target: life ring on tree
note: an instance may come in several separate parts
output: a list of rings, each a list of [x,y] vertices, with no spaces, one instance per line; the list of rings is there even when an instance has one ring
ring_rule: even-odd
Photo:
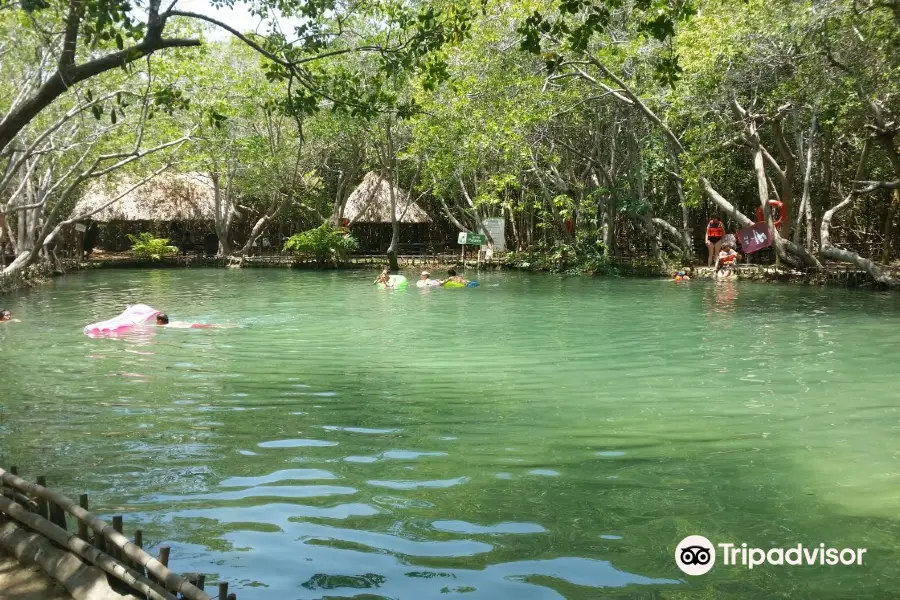
[[[777,219],[774,220],[774,226],[779,227],[785,219],[786,215],[784,213],[784,204],[778,200],[768,200],[768,206],[771,211],[777,208],[778,212]],[[762,222],[766,220],[762,208],[756,208],[756,222]]]

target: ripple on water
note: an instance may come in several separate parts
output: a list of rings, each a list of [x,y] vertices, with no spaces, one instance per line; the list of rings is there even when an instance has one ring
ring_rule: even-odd
[[[448,456],[447,452],[433,451],[425,451],[421,452],[417,451],[399,450],[392,450],[381,453],[381,457],[389,459],[400,460],[412,460],[420,457],[439,456]]]
[[[624,456],[626,453],[623,451],[600,451],[595,454],[604,457],[613,457]]]
[[[470,534],[523,534],[542,533],[547,530],[539,524],[531,523],[504,522],[495,525],[487,526],[480,525],[457,520],[451,521],[436,521],[432,522],[432,527],[437,530],[453,533]]]
[[[243,487],[256,486],[264,484],[290,480],[307,480],[330,479],[337,479],[338,477],[331,472],[319,469],[288,469],[274,472],[267,475],[256,477],[232,477],[224,480],[219,485],[223,487]]]
[[[369,480],[367,484],[377,487],[383,487],[391,489],[405,490],[409,490],[421,488],[446,488],[466,483],[470,479],[464,476],[452,479],[422,481],[404,480],[393,481],[387,480]]]
[[[377,462],[379,460],[377,457],[369,456],[348,456],[343,459],[344,461],[354,463],[364,463],[364,464]]]
[[[322,485],[314,485],[312,486],[260,486],[241,490],[207,494],[177,496],[173,495],[154,495],[142,501],[161,502],[200,501],[215,500],[227,501],[261,497],[284,498],[304,498],[340,495],[348,495],[358,493],[355,488],[349,487]]]
[[[136,513],[130,517],[142,522],[155,519],[161,522],[169,522],[177,518],[204,518],[226,523],[261,523],[285,529],[293,519],[320,518],[342,520],[355,517],[375,516],[384,512],[373,506],[362,503],[347,503],[329,507],[321,507],[292,503],[267,503],[250,506],[224,506],[213,508],[184,509],[166,513],[161,517],[155,513]]]
[[[287,439],[285,440],[276,440],[258,443],[258,446],[262,448],[283,448],[306,447],[318,447],[337,446],[338,442],[310,439]]]
[[[386,434],[397,433],[403,430],[400,429],[392,428],[386,428],[382,429],[374,428],[349,427],[337,426],[322,426],[323,429],[330,431],[342,431],[354,433],[369,434],[377,435],[378,434]]]
[[[558,471],[550,469],[533,469],[527,472],[530,474],[541,476],[548,476],[553,477],[561,475]]]

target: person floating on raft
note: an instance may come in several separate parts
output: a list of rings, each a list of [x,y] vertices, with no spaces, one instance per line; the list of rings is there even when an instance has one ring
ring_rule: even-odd
[[[427,271],[422,271],[419,279],[416,283],[417,287],[423,288],[424,287],[428,287],[437,286],[441,285],[441,280],[431,279],[431,274]]]
[[[398,289],[407,287],[408,283],[406,278],[401,275],[389,275],[389,271],[386,267],[374,282],[380,289]]]
[[[140,326],[164,326],[178,328],[218,328],[227,326],[195,323],[178,322],[170,323],[168,316],[160,311],[144,304],[138,304],[130,306],[118,316],[108,320],[92,324],[84,328],[84,333],[91,336],[114,336]]]
[[[477,281],[469,281],[458,275],[455,269],[451,268],[448,271],[448,278],[440,283],[446,288],[477,287],[476,286],[480,285]]]

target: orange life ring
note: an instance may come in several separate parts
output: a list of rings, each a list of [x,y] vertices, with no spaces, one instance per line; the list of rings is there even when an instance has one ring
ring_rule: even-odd
[[[777,208],[778,210],[778,217],[774,220],[774,225],[779,228],[786,216],[784,213],[784,204],[778,200],[769,200],[768,205],[770,210]],[[756,208],[756,218],[757,222],[763,222],[765,219],[762,208]]]

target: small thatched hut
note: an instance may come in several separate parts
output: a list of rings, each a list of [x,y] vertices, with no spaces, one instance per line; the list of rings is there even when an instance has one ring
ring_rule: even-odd
[[[376,172],[369,172],[347,199],[343,212],[343,219],[348,222],[354,235],[358,240],[362,251],[381,253],[385,251],[390,243],[392,233],[391,200],[390,184]],[[422,252],[426,248],[431,219],[425,211],[415,203],[406,191],[394,186],[394,196],[396,203],[395,213],[400,223],[400,252],[413,253]]]
[[[200,250],[204,245],[204,239],[214,235],[215,199],[213,184],[208,176],[198,173],[163,174],[125,195],[120,199],[90,217],[94,221],[101,223],[101,247],[110,251],[121,251],[131,246],[126,234],[131,233],[148,232],[167,237],[183,251]],[[134,184],[134,180],[127,177],[91,184],[73,210],[72,216],[85,215],[106,204]],[[205,245],[213,244],[210,238]]]

